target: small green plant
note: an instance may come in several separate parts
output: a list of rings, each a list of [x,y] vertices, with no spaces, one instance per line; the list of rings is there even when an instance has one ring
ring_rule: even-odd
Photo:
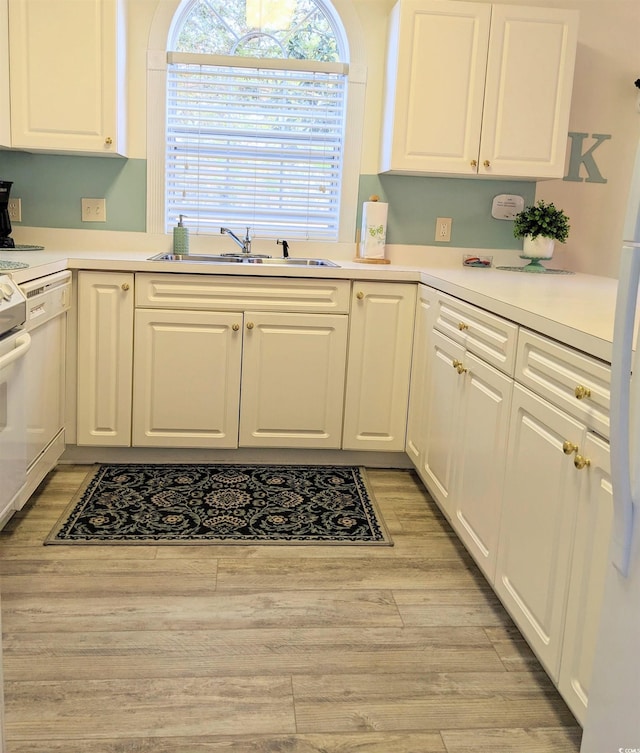
[[[529,234],[533,239],[539,236],[551,238],[560,242],[565,242],[568,237],[570,228],[569,219],[561,209],[557,209],[553,203],[546,204],[542,199],[534,205],[529,206],[515,216],[514,223],[514,236],[519,239]]]

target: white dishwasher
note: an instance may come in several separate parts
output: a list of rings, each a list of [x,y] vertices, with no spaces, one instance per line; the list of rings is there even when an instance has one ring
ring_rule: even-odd
[[[67,312],[71,302],[71,272],[64,271],[33,280],[19,286],[27,301],[26,321],[23,329],[31,335],[31,347],[25,358],[27,431],[27,480],[15,508],[21,509],[48,472],[54,468],[65,449],[64,427],[65,417],[65,379]]]

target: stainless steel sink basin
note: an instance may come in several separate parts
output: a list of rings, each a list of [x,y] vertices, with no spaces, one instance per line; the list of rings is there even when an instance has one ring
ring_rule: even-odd
[[[203,263],[246,264],[256,264],[282,266],[333,267],[340,267],[335,263],[327,259],[280,257],[267,257],[252,255],[214,255],[196,254],[184,255],[169,253],[161,253],[149,258],[148,260],[161,261]]]

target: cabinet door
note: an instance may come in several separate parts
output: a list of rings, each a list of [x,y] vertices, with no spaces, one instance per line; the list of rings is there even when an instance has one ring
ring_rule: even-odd
[[[442,2],[438,0],[404,0],[394,8],[391,22],[387,58],[385,119],[383,125],[381,171],[416,173],[424,172],[477,174],[478,145],[480,138],[487,49],[491,10],[491,5],[466,2]]]
[[[297,313],[245,312],[245,318],[241,398],[240,445],[254,447],[340,448],[342,421],[348,322],[347,315],[301,314]]]
[[[455,460],[459,446],[458,427],[462,392],[464,388],[464,374],[459,374],[454,366],[455,362],[462,363],[465,352],[462,346],[455,343],[441,333],[434,330],[431,335],[429,354],[429,377],[427,383],[426,412],[428,416],[425,433],[423,457],[420,466],[420,474],[435,499],[448,516],[452,514],[450,502],[452,491]]]
[[[429,346],[430,331],[432,327],[432,317],[434,309],[435,291],[424,285],[419,285],[414,331],[409,404],[407,426],[406,451],[415,466],[419,468],[422,453],[424,445],[424,435],[427,418],[426,408],[427,404],[427,387],[429,359],[430,355]]]
[[[463,359],[463,366],[467,371],[463,373],[464,386],[457,430],[458,444],[455,461],[456,482],[452,497],[451,521],[454,528],[490,582],[494,581],[497,556],[498,537],[502,510],[503,489],[513,380],[467,352]]]
[[[479,161],[479,174],[484,175],[550,178],[563,177],[577,38],[577,13],[572,11],[493,4]]]
[[[133,340],[134,280],[133,273],[78,272],[78,287],[77,444],[84,445],[129,446],[131,439],[131,404]]]
[[[12,147],[18,148],[50,150],[92,154],[124,154],[124,88],[118,90],[124,74],[123,51],[118,49],[121,18],[120,0],[9,0]]]
[[[8,30],[8,4],[7,0],[0,0],[0,146],[11,147],[10,101],[9,77]]]
[[[580,494],[578,504],[571,573],[558,689],[580,723],[584,724],[586,716],[590,681],[600,620],[606,573],[609,563],[608,553],[612,528],[613,506],[608,442],[589,432],[579,453],[590,461],[580,472]]]
[[[553,680],[557,682],[558,678],[580,476],[574,467],[573,458],[563,452],[563,442],[568,441],[581,446],[585,431],[584,426],[550,404],[516,384],[514,390],[510,427],[508,457],[495,586],[497,593]]]
[[[405,443],[416,292],[416,285],[377,282],[367,283],[354,283],[352,297],[343,443],[343,449],[360,449],[404,451]]]
[[[242,314],[230,312],[172,311],[137,309],[135,316],[135,341],[133,411],[133,446],[237,448],[242,335]]]

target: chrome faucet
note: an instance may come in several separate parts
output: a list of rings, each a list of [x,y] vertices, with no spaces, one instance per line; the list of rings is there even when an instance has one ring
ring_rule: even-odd
[[[243,254],[247,255],[251,255],[251,240],[249,234],[250,227],[246,227],[246,236],[244,240],[242,240],[231,230],[221,226],[220,231],[221,234],[228,234],[241,249]]]

